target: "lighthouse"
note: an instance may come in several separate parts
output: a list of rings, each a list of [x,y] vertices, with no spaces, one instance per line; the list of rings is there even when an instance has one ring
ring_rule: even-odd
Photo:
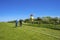
[[[33,14],[31,14],[30,17],[30,22],[33,23],[34,19]]]

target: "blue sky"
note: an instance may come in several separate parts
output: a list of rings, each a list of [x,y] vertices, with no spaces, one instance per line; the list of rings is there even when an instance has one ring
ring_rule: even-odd
[[[57,17],[59,16],[60,18],[60,0],[0,0],[0,21],[8,21],[17,19],[17,20],[21,19],[25,19],[30,17],[30,14],[33,14],[35,18],[38,17],[48,16]]]

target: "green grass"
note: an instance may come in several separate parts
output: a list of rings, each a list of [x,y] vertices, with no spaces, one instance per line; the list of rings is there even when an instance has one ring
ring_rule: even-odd
[[[16,29],[13,23],[0,23],[0,40],[60,40],[60,31],[46,28],[33,27],[31,26],[24,25],[21,27],[18,26]]]

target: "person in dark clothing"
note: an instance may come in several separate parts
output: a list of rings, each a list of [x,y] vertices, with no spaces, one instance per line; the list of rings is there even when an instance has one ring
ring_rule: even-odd
[[[19,20],[20,26],[22,26],[22,20]]]
[[[18,21],[16,19],[15,24],[16,28],[18,25]]]

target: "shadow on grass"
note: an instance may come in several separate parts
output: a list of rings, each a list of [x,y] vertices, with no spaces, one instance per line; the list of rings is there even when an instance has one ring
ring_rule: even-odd
[[[0,36],[0,40],[4,39],[4,37]]]
[[[51,28],[49,29],[59,30],[60,32],[60,28]]]
[[[45,24],[26,24],[24,25],[35,27],[43,28],[47,28],[55,30],[60,30],[60,26],[56,25],[55,27],[55,25]]]

